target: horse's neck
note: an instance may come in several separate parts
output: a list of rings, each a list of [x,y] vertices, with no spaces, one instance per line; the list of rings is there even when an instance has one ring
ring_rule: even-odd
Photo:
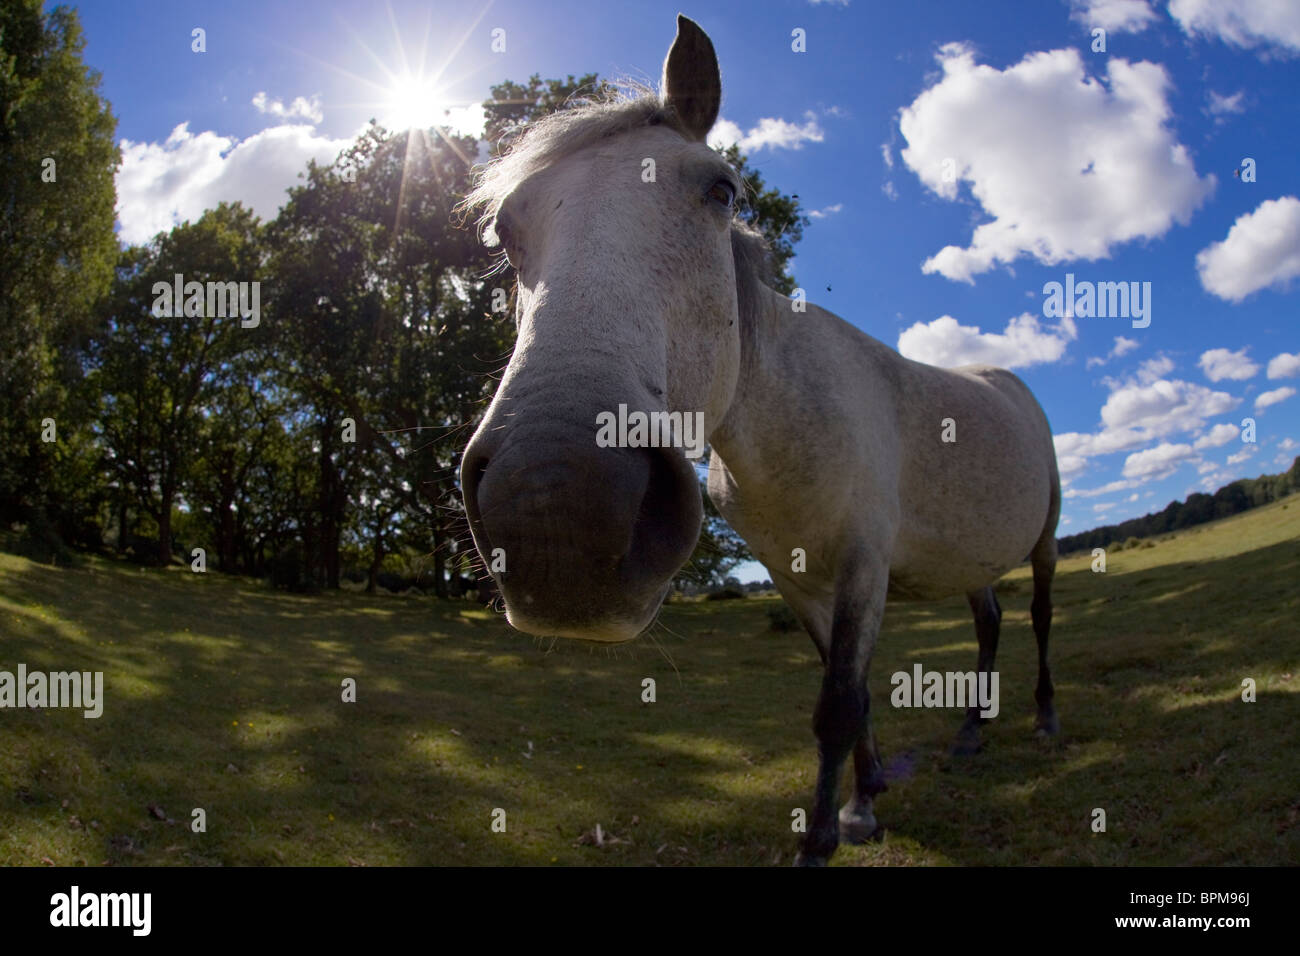
[[[743,323],[741,368],[733,400],[710,442],[739,484],[780,482],[782,476],[804,471],[796,459],[805,455],[830,465],[851,443],[853,430],[862,428],[863,409],[872,409],[872,419],[884,421],[899,397],[907,364],[895,351],[828,311],[809,304],[806,312],[796,312],[792,300],[763,286],[753,314]]]
[[[810,394],[827,386],[824,374],[819,375],[814,350],[822,316],[794,312],[792,300],[764,286],[756,297],[753,315],[743,322],[740,371],[732,402],[710,442],[737,478],[777,462],[772,460],[774,451],[800,441],[798,430],[803,424],[797,415],[773,413],[783,408],[791,412],[806,404]]]

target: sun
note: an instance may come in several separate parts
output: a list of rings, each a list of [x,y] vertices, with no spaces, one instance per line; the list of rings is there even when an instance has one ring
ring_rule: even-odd
[[[440,124],[444,119],[446,108],[441,101],[440,91],[429,78],[418,76],[405,75],[396,77],[386,93],[381,121],[386,126],[396,131],[412,129],[425,130]]]

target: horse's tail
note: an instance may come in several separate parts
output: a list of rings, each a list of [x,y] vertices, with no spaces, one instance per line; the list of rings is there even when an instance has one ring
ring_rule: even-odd
[[[1048,644],[1052,615],[1051,588],[1057,561],[1057,544],[1056,533],[1061,507],[1061,492],[1058,463],[1053,449],[1049,456],[1050,478],[1050,493],[1048,514],[1041,534],[1030,555],[1033,581],[1033,594],[1031,616],[1038,647],[1038,682],[1035,695],[1038,706],[1037,728],[1039,733],[1054,734],[1060,728],[1053,704],[1054,690],[1048,664]]]

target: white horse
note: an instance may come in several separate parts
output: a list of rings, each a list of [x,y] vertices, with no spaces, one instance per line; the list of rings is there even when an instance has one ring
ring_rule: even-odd
[[[493,401],[463,456],[462,491],[476,546],[500,588],[510,624],[527,633],[609,642],[630,640],[650,625],[698,538],[702,508],[694,467],[681,447],[665,447],[633,432],[623,448],[597,443],[598,423],[619,412],[700,414],[713,451],[707,484],[711,499],[763,563],[813,639],[824,662],[824,681],[812,722],[821,753],[815,808],[798,862],[825,864],[844,835],[858,843],[877,831],[872,799],[887,788],[869,718],[868,669],[888,594],[929,599],[965,593],[974,612],[981,672],[993,668],[1001,611],[990,585],[1029,554],[1033,570],[1032,620],[1038,644],[1037,726],[1042,734],[1057,731],[1047,653],[1060,492],[1049,422],[1026,386],[1009,371],[981,366],[944,370],[911,361],[829,312],[795,302],[766,286],[768,253],[760,237],[733,217],[741,179],[704,141],[718,115],[722,85],[712,44],[696,23],[682,17],[665,65],[662,94],[588,103],[536,122],[506,155],[484,168],[465,208],[480,213],[486,242],[500,242],[517,273],[517,345]],[[842,765],[852,751],[856,773],[854,797],[836,816]],[[957,741],[958,751],[978,750],[980,716],[972,707]]]

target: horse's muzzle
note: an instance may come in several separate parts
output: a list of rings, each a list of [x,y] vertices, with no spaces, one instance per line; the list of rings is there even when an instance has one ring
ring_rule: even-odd
[[[484,427],[472,439],[461,465],[462,491],[476,548],[504,597],[509,623],[527,633],[612,643],[629,640],[649,626],[667,594],[672,578],[693,553],[702,522],[702,502],[693,465],[678,448],[601,448],[579,437],[565,442],[512,440],[510,434]]]

